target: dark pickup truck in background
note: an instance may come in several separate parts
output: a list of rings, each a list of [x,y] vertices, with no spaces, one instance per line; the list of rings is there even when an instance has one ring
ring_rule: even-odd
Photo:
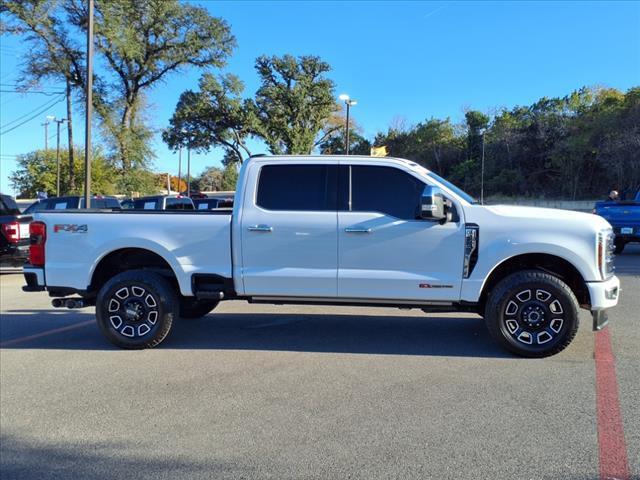
[[[640,243],[640,190],[638,190],[635,196],[628,200],[611,201],[611,200],[602,201],[595,203],[594,213],[604,218],[612,225],[615,236],[615,253],[620,254],[628,243]]]
[[[84,208],[85,201],[83,196],[64,196],[60,197],[54,197],[37,200],[24,210],[23,214],[33,214],[36,212],[46,210],[63,210]],[[108,196],[92,196],[90,204],[91,208],[98,209],[105,209],[118,210],[122,208],[116,197]]]
[[[22,215],[15,201],[11,196],[0,194],[0,268],[9,268],[20,267],[24,264],[28,257],[30,240],[29,227],[32,217],[28,215]]]

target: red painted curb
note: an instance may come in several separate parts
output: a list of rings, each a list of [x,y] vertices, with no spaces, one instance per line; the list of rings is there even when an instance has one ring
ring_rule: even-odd
[[[594,348],[596,373],[596,397],[600,476],[600,480],[630,480],[630,472],[625,441],[621,411],[619,403],[618,390],[615,368],[615,357],[613,353],[609,328],[605,328],[601,331],[595,333],[595,344]]]

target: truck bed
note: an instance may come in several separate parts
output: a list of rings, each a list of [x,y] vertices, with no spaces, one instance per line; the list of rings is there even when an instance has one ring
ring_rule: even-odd
[[[81,290],[87,289],[94,271],[99,262],[108,255],[122,249],[144,249],[159,255],[168,263],[175,273],[183,295],[192,295],[191,278],[194,273],[218,275],[227,278],[232,278],[231,241],[231,209],[223,211],[109,211],[87,210],[45,211],[36,214],[34,219],[47,224],[46,260],[46,284],[51,287],[63,286]]]

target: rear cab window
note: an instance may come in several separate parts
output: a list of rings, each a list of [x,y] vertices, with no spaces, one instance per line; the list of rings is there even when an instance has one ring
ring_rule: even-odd
[[[166,210],[194,210],[193,201],[189,198],[166,198],[165,207]]]
[[[286,165],[266,165],[260,168],[256,200],[256,205],[266,210],[279,211],[337,211],[337,165],[312,165],[288,164]]]

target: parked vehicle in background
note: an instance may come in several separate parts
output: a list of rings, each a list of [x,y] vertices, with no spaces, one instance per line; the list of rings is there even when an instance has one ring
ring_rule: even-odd
[[[133,210],[193,210],[195,209],[193,201],[188,197],[180,195],[157,195],[155,196],[147,196],[133,199]]]
[[[22,213],[27,214],[32,214],[39,211],[46,210],[63,210],[85,208],[85,201],[84,196],[64,196],[62,197],[52,197],[45,199],[37,200]],[[107,209],[118,210],[122,208],[116,197],[108,196],[95,196],[91,198],[90,208],[95,209]]]
[[[17,204],[11,196],[0,193],[0,268],[7,268],[20,267],[28,260],[30,240],[29,225],[32,216],[21,214]]]
[[[204,192],[207,198],[212,199],[217,199],[218,203],[216,208],[231,208],[233,207],[235,192],[233,191],[220,191],[218,192]]]
[[[121,208],[124,210],[129,210],[134,209],[135,205],[134,200],[133,198],[127,198],[129,199],[124,199],[120,201]]]
[[[239,175],[237,196],[233,210],[188,212],[178,215],[139,211],[58,213],[54,211],[38,213],[31,227],[31,265],[24,268],[26,291],[48,290],[54,307],[96,305],[97,324],[109,342],[124,348],[149,348],[158,345],[168,334],[176,316],[194,318],[206,315],[222,300],[241,299],[256,303],[346,305],[372,305],[422,309],[428,312],[461,311],[482,314],[491,335],[501,346],[521,356],[540,357],[555,354],[569,345],[578,330],[579,308],[591,310],[594,331],[607,323],[606,310],[617,304],[620,283],[613,270],[613,233],[608,222],[592,214],[518,206],[483,206],[446,180],[415,163],[402,159],[353,156],[260,156],[246,160]]]
[[[615,236],[614,242],[616,254],[622,253],[625,247],[629,243],[640,243],[640,190],[638,190],[634,197],[628,200],[624,199],[614,201],[610,200],[600,201],[595,204],[594,213],[604,218],[612,225]]]

